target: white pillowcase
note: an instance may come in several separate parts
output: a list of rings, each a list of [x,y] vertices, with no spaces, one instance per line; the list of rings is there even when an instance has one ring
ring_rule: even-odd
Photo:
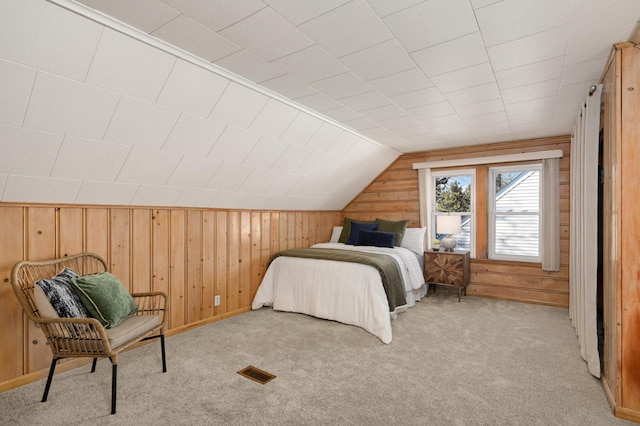
[[[339,238],[343,228],[343,226],[334,226],[331,237],[329,242],[332,243],[337,243],[339,240]]]
[[[420,255],[424,253],[426,226],[421,228],[407,228],[406,230],[400,246],[404,248],[408,249]]]

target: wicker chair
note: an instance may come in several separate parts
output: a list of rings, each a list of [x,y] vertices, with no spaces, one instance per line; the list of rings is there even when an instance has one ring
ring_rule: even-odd
[[[166,363],[164,337],[164,332],[167,310],[167,295],[161,292],[152,292],[131,294],[138,306],[138,312],[111,329],[106,329],[96,318],[73,318],[43,317],[34,298],[34,287],[36,281],[53,277],[66,267],[73,269],[78,275],[87,275],[107,271],[106,261],[94,253],[82,253],[63,258],[39,262],[23,261],[13,266],[11,283],[15,293],[29,319],[42,329],[53,354],[42,401],[46,402],[57,361],[64,358],[81,357],[93,358],[91,373],[95,372],[97,359],[108,357],[112,364],[112,388],[111,415],[116,413],[117,370],[118,354],[140,341],[159,338],[161,343],[162,369],[166,373]]]

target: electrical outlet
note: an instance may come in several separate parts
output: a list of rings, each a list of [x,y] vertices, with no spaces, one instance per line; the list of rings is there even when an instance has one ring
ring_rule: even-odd
[[[215,295],[214,298],[214,306],[219,306],[221,302],[220,301],[220,295]]]

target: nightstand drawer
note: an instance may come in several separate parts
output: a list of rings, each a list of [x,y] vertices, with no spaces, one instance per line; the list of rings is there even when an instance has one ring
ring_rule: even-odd
[[[459,300],[462,292],[466,292],[466,286],[468,285],[470,276],[470,257],[469,252],[426,251],[424,254],[424,276],[426,284],[434,284],[457,287]]]

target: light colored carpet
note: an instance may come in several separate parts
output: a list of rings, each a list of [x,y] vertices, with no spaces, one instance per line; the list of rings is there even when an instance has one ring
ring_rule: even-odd
[[[425,299],[393,322],[394,341],[388,346],[360,328],[291,313],[282,313],[265,308],[194,329],[167,339],[168,373],[162,374],[158,341],[121,355],[119,364],[118,413],[110,416],[110,361],[99,361],[96,373],[89,374],[90,366],[55,375],[48,402],[40,403],[44,380],[0,394],[0,423],[22,425],[65,425],[76,424],[113,425],[386,425],[618,425],[633,424],[614,417],[598,380],[591,376],[580,356],[576,337],[565,309],[470,297],[465,297],[460,304],[453,295],[438,294]],[[236,372],[250,364],[278,376],[265,386],[240,376]]]

